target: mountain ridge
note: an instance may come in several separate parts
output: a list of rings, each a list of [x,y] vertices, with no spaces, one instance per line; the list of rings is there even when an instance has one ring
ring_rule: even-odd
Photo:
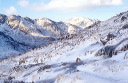
[[[25,49],[24,52],[25,52],[32,49],[42,47],[40,46],[45,46],[54,41],[60,39],[64,38],[71,34],[76,34],[82,29],[78,26],[67,23],[61,22],[56,22],[51,20],[47,18],[44,18],[32,19],[28,17],[22,17],[18,15],[13,15],[7,16],[3,14],[0,14],[0,32],[4,32],[3,33],[11,38],[17,42],[19,42],[19,44],[21,47],[22,49],[22,47],[21,43],[29,47],[26,47],[30,49]],[[17,50],[17,49],[21,49],[18,47],[17,46],[16,52],[23,53],[19,51],[21,50]],[[6,58],[6,55],[2,55],[5,56]],[[14,50],[15,52],[15,49],[13,49]],[[32,42],[29,42],[30,41]]]
[[[128,25],[127,27],[128,21],[128,12],[124,12],[105,21],[102,21],[90,27],[84,29],[79,32],[79,34],[71,35],[70,36],[72,37],[68,37],[64,39],[60,39],[51,43],[46,46],[36,49],[28,51],[27,52],[20,55],[3,60],[0,63],[0,75],[0,81],[3,82],[7,80],[8,81],[19,81],[32,82],[39,83],[43,82],[60,83],[87,83],[93,82],[100,83],[127,83],[128,81],[126,72],[128,71],[128,60],[127,62],[128,56]]]

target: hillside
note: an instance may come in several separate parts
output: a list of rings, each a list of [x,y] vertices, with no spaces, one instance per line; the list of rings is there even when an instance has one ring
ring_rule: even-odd
[[[51,43],[46,46],[36,49],[27,52],[17,56],[8,58],[8,59],[1,60],[0,64],[0,81],[2,82],[6,81],[7,82],[14,82],[19,81],[17,82],[25,81],[23,82],[49,83],[93,83],[91,82],[100,83],[128,83],[127,75],[128,69],[128,12],[123,12],[105,21],[102,21],[90,27],[80,30],[77,34],[73,35],[69,35],[72,37],[65,38],[60,40],[57,40]],[[42,29],[48,30],[52,30],[52,26],[48,29],[42,25],[44,28]],[[56,33],[54,30],[53,28],[53,32]],[[78,25],[73,25],[76,26]],[[10,48],[12,47],[7,47]]]
[[[0,14],[0,37],[2,37],[0,41],[1,42],[3,42],[0,46],[2,53],[0,55],[0,59],[9,58],[7,57],[18,55],[26,52],[30,50],[44,46],[46,46],[50,43],[59,39],[62,39],[71,34],[76,34],[81,30],[80,26],[78,26],[63,22],[56,22],[51,20],[47,18],[44,18],[32,19],[28,17],[23,17],[16,15],[7,16],[2,14]]]

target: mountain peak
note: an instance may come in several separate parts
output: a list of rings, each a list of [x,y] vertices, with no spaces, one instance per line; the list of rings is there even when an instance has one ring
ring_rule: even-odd
[[[82,27],[83,28],[84,28],[88,27],[94,24],[97,20],[93,20],[88,18],[82,17],[75,17],[69,20],[70,25],[71,24]]]
[[[3,14],[0,14],[0,24],[3,24],[6,20],[6,18],[7,16]]]

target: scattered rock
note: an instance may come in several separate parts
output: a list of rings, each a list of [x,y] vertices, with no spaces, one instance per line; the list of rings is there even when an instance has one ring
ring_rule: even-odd
[[[126,53],[125,54],[124,59],[128,59],[128,52]]]
[[[68,63],[65,62],[60,65],[61,66],[66,66]]]
[[[80,57],[79,59],[78,57],[76,60],[76,63],[80,63],[81,61]]]
[[[127,20],[127,17],[126,16],[122,16],[121,19],[121,21],[123,21]]]
[[[20,62],[19,60],[19,65],[23,64],[24,62],[25,64],[25,60],[21,60]]]
[[[10,76],[9,75],[8,80],[11,80],[15,78],[15,77]]]
[[[126,24],[121,28],[124,29],[128,29],[128,24]]]
[[[127,44],[121,48],[121,51],[125,51],[128,50],[128,44]]]
[[[39,68],[38,71],[39,72],[46,69],[50,69],[51,67],[51,65],[46,65],[44,66]]]
[[[111,33],[108,33],[108,35],[100,39],[100,40],[104,46],[108,41],[109,41],[115,38],[117,34],[118,33],[113,32],[109,32]]]

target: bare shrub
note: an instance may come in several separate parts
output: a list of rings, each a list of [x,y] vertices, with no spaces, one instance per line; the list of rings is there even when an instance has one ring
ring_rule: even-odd
[[[10,76],[9,75],[8,80],[11,80],[15,78],[15,77]]]
[[[40,71],[51,68],[51,65],[46,65],[44,66],[39,68],[38,71],[38,72],[42,72]]]
[[[22,64],[25,63],[25,60],[20,60],[19,63],[20,66]]]

